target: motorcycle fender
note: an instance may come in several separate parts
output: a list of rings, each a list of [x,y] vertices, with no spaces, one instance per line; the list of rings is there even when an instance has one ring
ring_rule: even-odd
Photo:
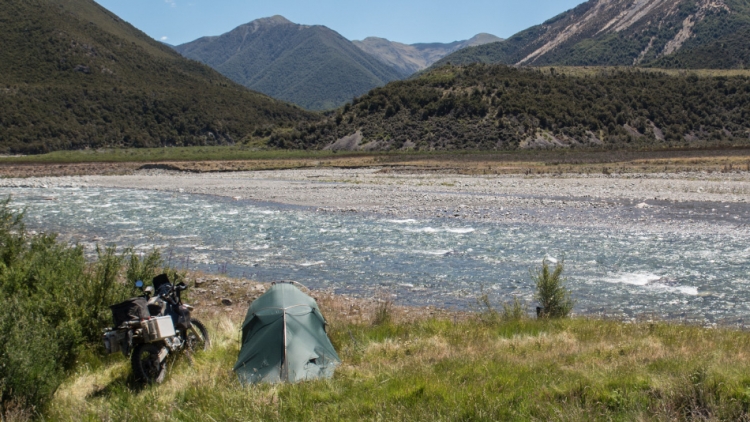
[[[192,327],[191,321],[190,310],[191,307],[188,305],[181,305],[178,311],[178,315],[176,327],[184,331]]]
[[[166,358],[167,357],[169,352],[167,348],[166,347],[162,347],[159,352],[158,356],[159,358],[159,362],[163,362]]]

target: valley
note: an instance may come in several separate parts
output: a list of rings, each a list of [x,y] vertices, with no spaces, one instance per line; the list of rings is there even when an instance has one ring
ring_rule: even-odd
[[[290,10],[272,2],[118,2],[141,22],[158,23],[147,33],[91,0],[4,0],[0,5],[0,398],[1,421],[68,420],[192,421],[197,420],[750,420],[750,333],[750,224],[750,7],[746,0],[589,0],[504,38],[493,35],[500,17],[564,9],[557,0],[506,4],[490,24],[478,25],[489,4],[377,3],[379,10],[362,13],[366,2],[303,2]],[[330,338],[343,361],[332,379],[241,387],[231,369],[239,351],[240,323],[250,303],[280,279],[304,284],[321,305]],[[162,384],[137,384],[127,360],[104,353],[100,330],[112,321],[109,306],[141,293],[131,287],[163,271],[187,282],[186,299],[209,326],[212,348],[167,361],[169,376]],[[347,39],[327,19],[341,16],[358,25],[373,21],[377,30]],[[174,21],[192,30],[189,42],[171,46]],[[395,29],[437,29],[424,39]],[[221,25],[208,21],[209,11],[226,10]],[[401,43],[395,33],[427,42]],[[456,26],[458,41],[445,40]],[[314,355],[300,364],[319,363]]]
[[[480,34],[468,40],[446,44],[436,43],[407,45],[373,37],[360,41],[349,41],[333,30],[321,25],[302,25],[293,23],[280,15],[253,21],[221,35],[204,37],[173,47],[183,56],[207,64],[238,84],[310,110],[329,110],[341,107],[352,99],[395,80],[405,79],[417,71],[425,69],[444,56],[466,47],[502,40],[490,34]]]

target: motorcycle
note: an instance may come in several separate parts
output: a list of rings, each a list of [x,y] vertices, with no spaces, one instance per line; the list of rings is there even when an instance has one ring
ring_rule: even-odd
[[[191,360],[192,352],[199,350],[207,350],[210,346],[209,334],[204,324],[190,315],[193,307],[182,302],[181,292],[188,288],[184,283],[172,284],[165,273],[153,278],[153,286],[144,287],[144,283],[139,280],[134,284],[144,294],[111,306],[114,327],[104,329],[103,341],[107,354],[122,352],[124,356],[130,358],[134,377],[141,383],[161,383],[166,376],[168,355],[183,351]]]

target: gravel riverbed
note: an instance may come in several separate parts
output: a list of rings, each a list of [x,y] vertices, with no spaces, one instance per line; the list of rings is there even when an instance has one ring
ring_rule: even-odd
[[[186,173],[158,170],[137,171],[129,175],[107,176],[82,176],[0,179],[0,187],[98,187],[140,189],[213,195],[311,207],[320,212],[347,213],[375,213],[398,218],[443,218],[490,222],[545,224],[549,225],[701,233],[745,233],[750,231],[750,172],[720,173],[644,174],[610,175],[507,175],[473,176],[417,172],[391,172],[388,168],[346,169],[315,168],[311,169],[221,173]]]

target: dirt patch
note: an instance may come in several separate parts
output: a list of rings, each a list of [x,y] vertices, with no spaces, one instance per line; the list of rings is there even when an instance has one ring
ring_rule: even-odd
[[[472,313],[452,311],[429,306],[425,307],[410,307],[397,305],[391,302],[386,291],[368,299],[355,298],[344,295],[337,295],[329,291],[310,290],[300,285],[301,290],[308,294],[317,301],[322,312],[330,324],[344,323],[373,324],[380,310],[386,309],[392,322],[399,323],[434,318],[461,320],[469,317]],[[251,303],[268,290],[272,283],[262,283],[247,279],[239,279],[199,272],[189,272],[186,277],[189,286],[187,302],[197,307],[195,313],[196,317],[226,315],[236,322],[245,318],[247,310]]]

